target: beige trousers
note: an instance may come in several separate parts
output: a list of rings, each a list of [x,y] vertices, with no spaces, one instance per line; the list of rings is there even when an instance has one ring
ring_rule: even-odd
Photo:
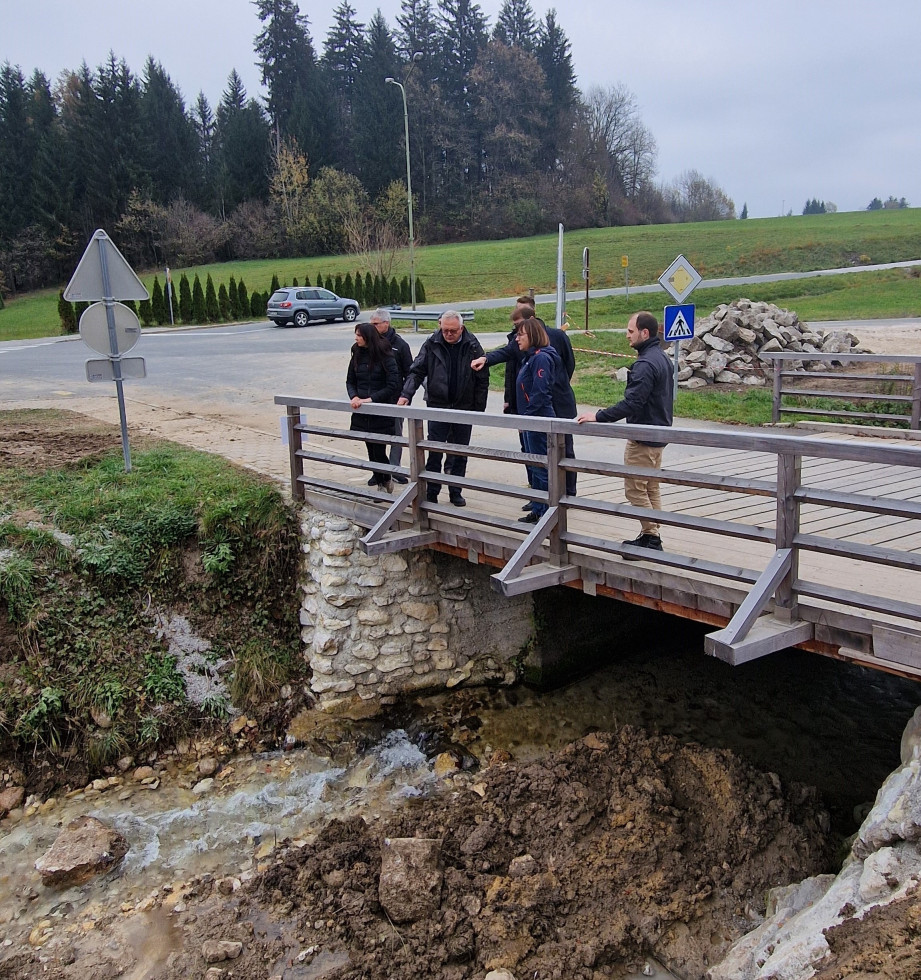
[[[634,506],[657,510],[661,510],[661,500],[658,479],[626,476],[624,480],[625,495],[629,503]],[[665,446],[650,446],[627,440],[624,452],[624,464],[650,469],[660,469]],[[652,520],[644,518],[640,520],[642,534],[659,535],[660,525]]]

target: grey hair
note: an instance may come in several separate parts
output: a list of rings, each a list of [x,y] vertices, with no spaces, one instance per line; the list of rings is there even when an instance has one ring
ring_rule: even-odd
[[[456,320],[462,328],[464,325],[463,315],[460,312],[452,310],[448,310],[443,312],[438,323],[441,324],[444,320],[449,319]]]
[[[389,310],[382,308],[378,308],[369,316],[372,321],[376,320],[390,324],[391,322],[391,315]]]

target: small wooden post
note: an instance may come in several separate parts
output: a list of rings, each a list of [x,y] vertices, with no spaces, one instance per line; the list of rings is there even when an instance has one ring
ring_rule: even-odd
[[[793,542],[799,531],[800,506],[794,495],[800,485],[802,461],[801,455],[789,453],[779,453],[777,463],[777,482],[775,546],[777,550],[788,549],[792,550],[792,559],[789,571],[780,582],[775,591],[775,618],[790,621],[797,617],[797,599],[792,585],[798,576],[798,549]]]
[[[302,433],[297,427],[300,421],[300,405],[288,405],[286,417],[287,435],[288,441],[292,499],[301,501],[305,499],[304,489],[300,479],[303,475],[303,458],[298,454],[302,447]]]

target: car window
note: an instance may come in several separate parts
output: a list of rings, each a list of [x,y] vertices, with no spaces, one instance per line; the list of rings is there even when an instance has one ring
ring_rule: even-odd
[[[310,294],[312,292],[309,290],[301,290],[297,292],[296,297],[299,300],[304,300],[312,298]]]
[[[325,289],[319,289],[315,291],[318,293],[318,298],[328,300],[336,298],[335,294]]]
[[[270,302],[281,302],[287,299],[288,295],[286,290],[276,290],[271,297]]]
[[[317,291],[316,289],[311,289],[309,290],[305,290],[305,298],[315,300],[318,298]]]

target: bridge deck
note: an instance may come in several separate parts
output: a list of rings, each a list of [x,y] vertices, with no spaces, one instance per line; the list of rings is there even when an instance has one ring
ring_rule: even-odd
[[[300,495],[322,508],[343,514],[371,529],[366,541],[371,554],[420,546],[439,548],[503,570],[493,578],[508,595],[560,583],[725,627],[707,649],[734,664],[793,645],[921,679],[921,446],[887,439],[763,435],[763,430],[674,432],[663,462],[661,523],[665,553],[647,553],[621,545],[638,534],[637,511],[626,503],[623,491],[622,436],[643,437],[642,427],[612,426],[577,427],[554,419],[548,430],[576,432],[578,496],[565,497],[562,471],[551,457],[550,522],[545,530],[520,523],[522,501],[537,494],[527,488],[513,419],[478,418],[465,479],[459,482],[469,505],[461,510],[448,505],[423,503],[425,442],[421,422],[438,414],[435,409],[385,409],[408,417],[409,475],[420,480],[395,490],[401,502],[366,487],[370,466],[361,441],[342,442],[344,431],[291,423],[293,436],[303,427],[309,448],[292,465]],[[793,478],[783,477],[779,461],[794,458]],[[310,401],[277,399],[282,405]]]

